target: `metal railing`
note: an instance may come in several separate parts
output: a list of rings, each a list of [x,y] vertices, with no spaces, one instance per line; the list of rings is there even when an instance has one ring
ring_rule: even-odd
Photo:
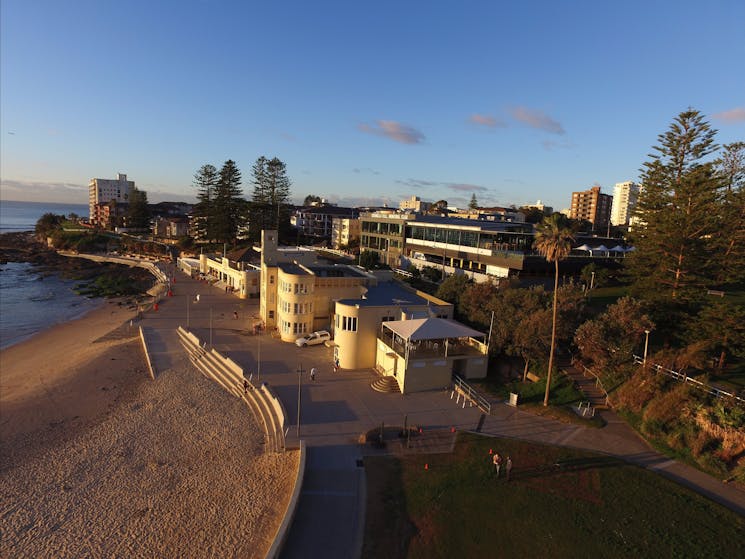
[[[745,406],[745,398],[739,397],[735,393],[726,391],[721,389],[701,382],[688,376],[686,373],[666,368],[647,359],[647,366],[651,368],[654,372],[662,373],[686,384],[690,384],[698,389],[721,399],[731,399],[736,405]],[[644,366],[644,358],[633,354],[634,363],[640,365]]]
[[[482,411],[488,415],[491,415],[491,404],[486,397],[485,397],[468,384],[463,378],[456,374],[453,374],[453,383],[456,389],[457,389],[467,398],[476,404]]]
[[[608,392],[604,387],[602,381],[599,376],[590,369],[580,362],[574,359],[573,358],[572,363],[576,367],[580,367],[582,372],[583,376],[590,376],[595,378],[595,386],[601,390],[605,397],[605,405],[608,406],[609,404]]]

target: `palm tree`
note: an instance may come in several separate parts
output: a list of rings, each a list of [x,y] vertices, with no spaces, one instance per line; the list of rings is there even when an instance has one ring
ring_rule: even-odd
[[[558,289],[559,273],[559,261],[565,258],[570,253],[574,239],[573,232],[563,214],[556,213],[544,218],[541,224],[537,225],[535,240],[532,246],[549,262],[555,262],[555,281],[553,299],[552,329],[548,370],[545,394],[543,405],[548,405],[555,348],[557,317]]]

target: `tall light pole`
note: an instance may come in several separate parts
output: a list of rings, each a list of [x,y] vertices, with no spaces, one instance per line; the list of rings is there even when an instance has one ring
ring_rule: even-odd
[[[648,344],[650,331],[649,329],[645,329],[645,336],[646,334],[645,343],[643,361],[643,366],[646,370],[646,365],[648,350]]]
[[[209,333],[210,345],[210,349],[212,349],[213,345],[213,333],[212,312],[212,306],[210,306],[210,310],[209,319],[210,317],[209,324]]]
[[[301,384],[302,374],[305,372],[302,368],[302,364],[300,364],[297,369],[298,377],[298,396],[297,419],[297,426],[296,435],[299,440],[300,426],[301,401]]]
[[[591,271],[591,279],[590,288],[588,289],[592,290],[594,286],[594,283],[595,271]]]
[[[257,373],[257,382],[260,382],[261,364],[261,339],[260,334],[259,332],[258,343],[258,352]]]

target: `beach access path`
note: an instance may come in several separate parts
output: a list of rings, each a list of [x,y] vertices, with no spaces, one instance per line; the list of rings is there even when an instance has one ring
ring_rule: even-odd
[[[538,416],[498,402],[492,409],[492,415],[485,416],[475,407],[463,407],[451,399],[449,391],[436,391],[406,395],[377,393],[369,387],[378,375],[370,369],[333,372],[332,349],[324,346],[301,348],[266,335],[251,335],[251,327],[258,318],[258,300],[241,300],[216,287],[196,281],[178,272],[173,296],[164,299],[157,313],[148,313],[142,323],[154,328],[160,339],[154,360],[167,364],[181,351],[175,332],[176,325],[186,325],[188,311],[189,328],[203,340],[210,340],[219,351],[239,363],[255,382],[268,382],[278,394],[288,414],[288,446],[296,445],[299,438],[306,442],[308,453],[304,484],[295,519],[282,554],[285,558],[306,557],[313,552],[325,557],[359,557],[364,533],[365,481],[361,458],[371,449],[358,444],[360,435],[384,424],[390,426],[414,425],[422,427],[424,433],[451,430],[479,430],[482,434],[577,448],[605,453],[654,470],[738,512],[745,515],[745,491],[739,485],[723,482],[656,452],[624,422],[611,411],[601,411],[608,424],[600,429],[565,423]],[[318,371],[315,381],[311,381],[309,372],[314,366]],[[300,414],[298,423],[298,393],[300,397]]]

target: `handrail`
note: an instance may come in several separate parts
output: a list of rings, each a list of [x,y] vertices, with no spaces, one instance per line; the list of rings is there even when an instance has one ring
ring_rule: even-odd
[[[482,395],[468,384],[463,378],[456,374],[453,374],[453,383],[465,396],[475,403],[483,411],[488,415],[491,415],[491,403]]]
[[[688,376],[686,373],[666,368],[647,359],[647,366],[656,372],[660,372],[668,376],[686,384],[690,384],[699,389],[718,398],[724,399],[731,398],[737,404],[745,407],[745,398],[739,397],[735,393],[726,391],[721,389],[701,382]],[[644,366],[645,362],[644,358],[633,354],[633,363]]]
[[[590,369],[584,365],[584,364],[573,358],[572,363],[573,366],[579,365],[582,369],[583,376],[587,376],[588,374],[596,379],[595,385],[601,390],[605,396],[605,405],[608,406],[609,404],[609,398],[607,390],[604,387],[602,381],[599,376]]]

